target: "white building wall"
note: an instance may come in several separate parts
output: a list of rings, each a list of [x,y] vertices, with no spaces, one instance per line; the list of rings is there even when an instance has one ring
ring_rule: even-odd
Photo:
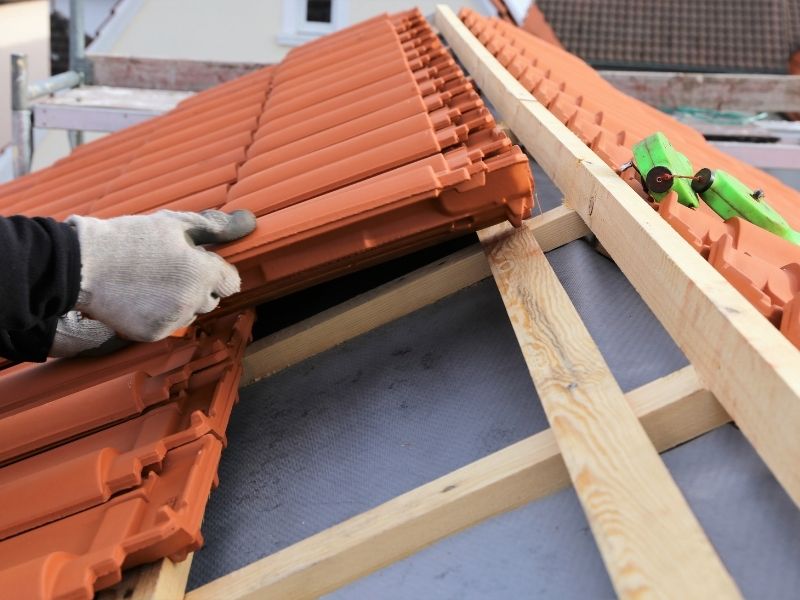
[[[276,40],[280,27],[280,0],[125,0],[135,6],[127,11],[135,14],[121,16],[129,21],[117,38],[108,43],[103,39],[88,51],[98,53],[149,58],[165,58],[249,62],[275,62],[282,54]]]
[[[28,54],[30,81],[47,78],[50,69],[49,18],[49,2],[45,0],[32,1],[0,5],[0,149],[11,141],[11,114],[10,55],[15,52]]]
[[[147,58],[187,59],[215,61],[273,63],[279,61],[294,46],[278,42],[293,37],[286,29],[284,3],[297,2],[295,9],[304,5],[301,0],[123,0],[114,7],[115,13],[99,32],[99,36],[87,50],[89,54],[106,54]],[[392,13],[419,7],[425,15],[432,15],[441,0],[335,0],[343,3],[346,24],[353,24],[385,12]],[[70,151],[64,131],[48,131],[40,133],[34,152],[33,169],[37,170],[47,166]],[[489,0],[443,0],[455,9],[466,6],[491,15],[494,10]]]
[[[120,16],[127,22],[113,40],[105,39],[104,33],[89,52],[122,56],[272,63],[279,61],[293,46],[279,43],[279,38],[289,36],[284,21],[285,3],[294,2],[303,6],[302,0],[125,0],[130,6],[120,12]],[[417,6],[426,14],[432,14],[440,0],[333,0],[342,3],[349,25],[385,12],[397,12]],[[454,0],[444,2],[456,8],[467,6],[483,12],[491,9],[491,3],[485,0]]]

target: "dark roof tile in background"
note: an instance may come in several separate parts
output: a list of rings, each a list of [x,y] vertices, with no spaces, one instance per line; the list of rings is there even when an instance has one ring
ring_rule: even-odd
[[[632,2],[628,0],[537,0],[532,6],[523,28],[537,34],[546,33],[545,27],[549,24],[560,42],[569,50],[598,68],[624,68],[648,70],[785,73],[790,55],[800,47],[800,2],[796,0],[701,0],[673,0],[669,2]],[[541,18],[530,14],[541,12]]]

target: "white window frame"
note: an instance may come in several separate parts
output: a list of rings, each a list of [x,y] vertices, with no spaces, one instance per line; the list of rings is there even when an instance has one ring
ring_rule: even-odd
[[[283,0],[282,29],[277,38],[279,44],[287,46],[296,46],[346,27],[349,23],[349,0],[331,0],[331,23],[326,23],[307,21],[307,0]]]

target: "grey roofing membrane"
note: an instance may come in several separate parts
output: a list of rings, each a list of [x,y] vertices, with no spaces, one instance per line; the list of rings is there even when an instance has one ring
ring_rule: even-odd
[[[206,544],[193,558],[190,590],[546,428],[546,420],[495,284],[489,279],[242,390],[228,430],[228,444],[219,469],[220,486],[211,496],[203,528]],[[570,488],[468,529],[329,595],[335,599],[608,598],[614,593],[575,494]],[[726,426],[663,454],[665,462],[745,596],[759,598],[797,598],[800,580],[800,514],[735,427]],[[630,390],[684,366],[687,361],[616,266],[580,239],[547,255],[624,391]],[[553,187],[537,169],[538,198],[545,209],[559,202]]]

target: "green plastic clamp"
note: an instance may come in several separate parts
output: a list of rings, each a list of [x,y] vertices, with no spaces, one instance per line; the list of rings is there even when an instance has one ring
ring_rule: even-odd
[[[800,246],[800,233],[791,228],[784,218],[763,199],[763,194],[759,192],[753,192],[743,183],[725,171],[717,170],[713,172],[708,169],[701,169],[697,174],[692,186],[705,202],[721,217],[726,220],[733,217],[740,217],[795,244]]]
[[[663,133],[658,132],[633,145],[633,162],[643,180],[647,193],[657,202],[661,201],[670,191],[675,191],[680,203],[693,208],[697,208],[699,204],[697,197],[691,186],[691,180],[679,178],[669,179],[668,184],[658,179],[665,173],[691,177],[693,173],[692,166],[687,157],[674,149]]]

